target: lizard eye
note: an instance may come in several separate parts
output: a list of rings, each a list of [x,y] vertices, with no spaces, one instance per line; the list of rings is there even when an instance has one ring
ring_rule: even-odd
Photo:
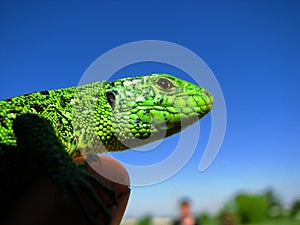
[[[158,78],[157,85],[164,90],[168,91],[169,90],[174,87],[173,83],[168,80],[169,79],[164,78],[160,78],[159,80]]]
[[[107,92],[106,95],[107,100],[110,105],[112,109],[113,111],[115,107],[115,96],[113,92]]]

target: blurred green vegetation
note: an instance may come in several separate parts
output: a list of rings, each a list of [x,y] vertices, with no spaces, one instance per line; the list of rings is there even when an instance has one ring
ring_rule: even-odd
[[[248,225],[300,225],[300,221],[298,220],[296,220],[288,218],[280,218],[276,219],[271,219],[267,221],[258,223],[252,223]]]
[[[198,224],[203,225],[300,225],[300,198],[295,200],[289,207],[285,206],[273,189],[269,189],[264,192],[259,194],[255,193],[241,193],[237,194],[225,204],[221,210],[216,215],[212,215],[206,212],[201,212],[197,217]],[[148,215],[141,218],[134,225],[156,225],[153,221],[152,217]],[[172,225],[170,224],[163,224],[159,223],[159,225]]]
[[[247,225],[300,225],[300,221],[298,220],[293,219],[289,218],[278,218],[276,219],[269,219],[263,222],[251,223]],[[211,220],[201,224],[202,225],[221,225],[220,221],[216,219],[213,219]],[[237,225],[242,225],[239,223],[237,223]]]
[[[300,225],[300,199],[295,199],[291,207],[284,207],[277,194],[271,189],[267,189],[264,193],[260,194],[244,193],[240,193],[236,195],[230,200],[226,203],[217,215],[213,217],[206,213],[202,213],[198,216],[198,220],[201,225],[269,225]]]
[[[147,215],[148,216],[145,216],[141,218],[137,221],[136,225],[152,225],[153,224],[152,221],[152,217]]]
[[[242,224],[246,224],[260,222],[266,220],[268,215],[268,209],[269,205],[267,197],[262,195],[245,194],[241,194],[235,197],[236,209],[235,213],[239,219],[239,220]]]
[[[298,199],[295,201],[294,202],[291,208],[291,216],[296,218],[300,220],[300,199]]]

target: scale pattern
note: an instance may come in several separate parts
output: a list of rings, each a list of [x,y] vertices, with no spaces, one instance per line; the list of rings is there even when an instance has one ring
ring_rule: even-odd
[[[16,139],[12,125],[17,116],[28,113],[36,114],[48,121],[68,153],[73,157],[91,152],[120,151],[139,146],[161,139],[176,133],[199,120],[211,110],[214,102],[213,96],[206,90],[196,85],[167,74],[152,74],[148,75],[124,78],[112,82],[102,81],[76,87],[64,88],[56,90],[43,91],[19,96],[0,101],[0,144],[16,146]]]

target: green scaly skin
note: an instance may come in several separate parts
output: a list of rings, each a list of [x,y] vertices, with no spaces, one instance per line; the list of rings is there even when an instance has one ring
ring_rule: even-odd
[[[211,110],[214,100],[211,94],[205,89],[167,74],[153,74],[145,76],[124,78],[113,82],[100,81],[82,86],[40,92],[14,97],[0,102],[0,143],[15,146],[16,140],[12,126],[13,122],[18,115],[29,113],[34,113],[47,120],[54,129],[56,134],[63,144],[67,152],[74,157],[82,154],[79,150],[91,152],[120,151],[146,144],[173,134],[196,122]]]
[[[0,191],[5,192],[13,186],[20,186],[31,182],[31,180],[18,178],[11,180],[10,176],[21,166],[27,168],[25,171],[30,173],[29,178],[49,174],[65,194],[67,188],[72,196],[80,196],[80,188],[91,189],[87,172],[72,163],[71,157],[107,151],[120,151],[143,145],[176,133],[196,122],[211,110],[214,100],[212,95],[205,89],[167,74],[152,74],[144,76],[124,78],[113,82],[101,81],[81,86],[38,92],[15,97],[0,101],[0,178],[8,184],[0,186]],[[101,206],[105,218],[109,218],[106,208],[96,196],[94,191],[90,190],[95,200]],[[109,189],[103,186],[103,191],[109,193]],[[30,156],[23,162],[23,156]],[[33,159],[40,159],[38,163]],[[55,170],[50,168],[60,168]]]

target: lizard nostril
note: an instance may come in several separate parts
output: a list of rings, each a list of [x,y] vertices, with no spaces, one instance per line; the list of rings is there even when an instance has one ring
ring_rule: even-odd
[[[205,90],[204,93],[204,95],[209,97],[210,95],[211,97],[211,93],[210,92]]]

